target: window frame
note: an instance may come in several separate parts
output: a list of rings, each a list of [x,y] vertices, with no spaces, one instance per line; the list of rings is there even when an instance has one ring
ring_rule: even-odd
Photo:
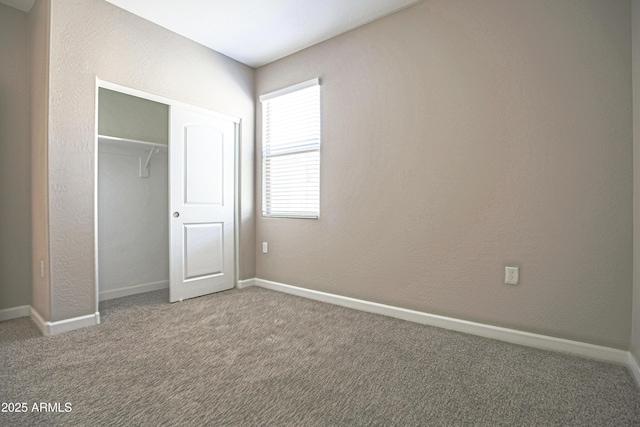
[[[262,121],[261,174],[262,178],[261,187],[262,198],[261,203],[261,213],[263,218],[316,219],[320,219],[320,177],[322,121],[321,116],[321,102],[320,79],[315,78],[262,95],[259,99],[262,105]],[[268,137],[269,127],[267,123],[267,110],[269,101],[295,93],[312,87],[317,87],[317,105],[312,107],[317,109],[317,123],[314,123],[314,130],[317,125],[317,143],[305,149],[300,150],[299,146],[286,149],[281,148],[278,150],[277,143],[275,150],[277,154],[269,155],[270,142]],[[314,212],[304,213],[304,208],[297,210],[280,209],[274,211],[273,207],[268,208],[272,186],[267,189],[267,163],[271,160],[279,157],[300,155],[317,152],[317,161],[313,158],[312,167],[317,164],[317,174],[313,173],[312,178],[317,179],[317,202]],[[300,165],[305,164],[302,160]]]

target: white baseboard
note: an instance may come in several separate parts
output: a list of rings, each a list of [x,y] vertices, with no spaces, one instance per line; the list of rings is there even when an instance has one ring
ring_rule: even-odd
[[[236,287],[239,289],[243,289],[248,287],[255,286],[255,280],[257,279],[247,279],[245,280],[239,280]]]
[[[0,321],[9,320],[24,317],[28,317],[29,313],[30,305],[25,305],[6,309],[0,309]]]
[[[44,320],[40,314],[32,307],[30,307],[30,316],[34,322],[45,336],[50,336],[70,331],[84,327],[98,325],[100,322],[100,314],[97,312],[93,314],[53,322]]]
[[[99,300],[103,301],[123,297],[137,294],[169,288],[169,280],[164,280],[162,281],[152,282],[132,285],[110,290],[101,291],[99,295]]]
[[[547,350],[569,353],[593,359],[629,366],[630,353],[628,351],[542,335],[442,316],[371,302],[279,283],[256,278],[255,285],[264,288],[363,311],[387,316],[418,323],[466,333],[521,345]]]

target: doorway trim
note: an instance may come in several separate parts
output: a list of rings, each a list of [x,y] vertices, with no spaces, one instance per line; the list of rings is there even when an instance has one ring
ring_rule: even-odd
[[[95,85],[95,99],[94,116],[95,120],[94,129],[94,230],[94,265],[95,273],[94,284],[95,312],[99,317],[99,271],[98,248],[98,158],[99,151],[98,142],[98,96],[100,87],[144,99],[164,104],[169,106],[182,108],[213,116],[233,122],[235,126],[234,157],[234,220],[235,224],[234,235],[234,287],[238,286],[239,275],[240,209],[240,178],[241,174],[240,165],[241,118],[217,112],[162,96],[103,80],[96,76]]]

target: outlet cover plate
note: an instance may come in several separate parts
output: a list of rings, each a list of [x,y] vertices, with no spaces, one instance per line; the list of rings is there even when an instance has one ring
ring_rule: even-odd
[[[505,266],[505,284],[516,285],[519,283],[519,266]]]

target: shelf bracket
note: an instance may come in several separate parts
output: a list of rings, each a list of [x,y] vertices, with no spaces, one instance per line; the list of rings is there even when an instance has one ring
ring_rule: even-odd
[[[149,176],[149,167],[150,161],[154,153],[158,153],[159,151],[158,147],[153,147],[149,152],[149,153],[143,166],[143,159],[144,158],[140,157],[140,178],[148,178]]]

